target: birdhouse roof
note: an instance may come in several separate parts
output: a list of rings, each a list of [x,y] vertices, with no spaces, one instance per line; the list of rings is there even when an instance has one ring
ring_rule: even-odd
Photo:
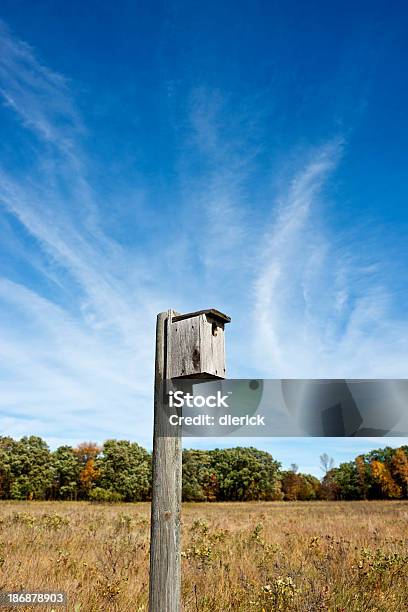
[[[172,318],[172,321],[175,322],[205,314],[209,316],[214,319],[223,323],[228,323],[232,320],[229,316],[221,312],[216,309],[208,309],[184,314],[178,315]]]

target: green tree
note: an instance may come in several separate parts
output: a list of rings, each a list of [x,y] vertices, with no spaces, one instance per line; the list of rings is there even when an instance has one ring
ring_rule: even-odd
[[[296,501],[298,498],[302,483],[302,479],[300,475],[296,473],[293,469],[286,471],[281,472],[281,488],[285,501]]]
[[[9,499],[11,495],[11,489],[15,476],[13,468],[13,458],[16,453],[17,442],[10,437],[0,437],[0,499]]]
[[[34,436],[24,437],[13,447],[10,458],[13,477],[13,481],[10,488],[10,497],[13,499],[45,499],[51,495],[54,479],[52,464],[51,454],[47,445],[40,437]]]
[[[388,446],[382,449],[376,449],[371,451],[365,455],[364,454],[365,459],[368,464],[373,461],[379,461],[383,463],[389,463],[391,460],[396,450]]]
[[[353,500],[361,498],[361,493],[358,472],[354,461],[346,463],[343,463],[337,468],[330,469],[323,478],[320,491],[320,497],[324,499]]]
[[[317,499],[320,491],[320,482],[318,478],[308,474],[296,473],[292,466],[292,469],[281,473],[281,480],[282,492],[286,501],[294,501],[298,500],[303,501]]]
[[[320,489],[321,485],[320,480],[314,476],[309,474],[300,474],[301,478],[301,484],[298,495],[298,499],[304,501],[314,500],[319,498]]]
[[[219,499],[232,501],[265,500],[279,499],[281,495],[279,473],[280,464],[267,452],[258,450],[252,447],[248,448],[237,447],[229,449],[217,449],[210,451],[211,465],[215,473],[219,490]]]
[[[57,498],[73,500],[77,498],[77,493],[79,485],[80,471],[80,463],[77,454],[72,447],[67,445],[59,447],[52,455],[54,476],[54,497]]]
[[[214,501],[217,497],[216,476],[211,467],[210,456],[207,451],[193,450],[183,450],[182,492],[183,501]],[[211,488],[211,483],[214,486]]]
[[[100,472],[100,476],[98,480],[98,486],[109,491],[114,491],[120,494],[125,501],[141,501],[149,498],[151,489],[151,454],[136,443],[132,443],[125,440],[108,440],[103,444],[102,453],[96,464]]]
[[[361,498],[361,492],[357,469],[355,464],[352,460],[351,462],[343,463],[337,468],[331,469],[333,481],[338,485],[339,494],[338,495],[339,499],[346,500],[356,500]]]

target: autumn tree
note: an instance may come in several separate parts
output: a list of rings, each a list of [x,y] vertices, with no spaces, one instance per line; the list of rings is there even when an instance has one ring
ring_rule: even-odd
[[[82,467],[84,467],[90,458],[91,459],[96,460],[101,451],[101,449],[99,445],[93,442],[84,442],[79,444],[73,451]]]
[[[406,452],[401,448],[397,448],[390,462],[391,466],[390,467],[392,476],[397,483],[401,489],[401,491],[406,498],[408,495],[408,457]]]
[[[360,494],[362,499],[367,499],[368,485],[368,467],[366,463],[363,455],[359,455],[355,460],[355,464],[356,468],[358,484],[360,490]]]
[[[285,500],[290,501],[295,501],[299,498],[299,494],[301,490],[302,484],[302,480],[301,476],[292,469],[287,471],[282,472],[281,481],[281,487],[283,495]]]
[[[102,449],[94,442],[82,442],[74,449],[74,453],[78,460],[79,464],[79,490],[81,498],[87,498],[91,490],[95,485],[98,479],[100,472],[96,463],[97,458]]]
[[[350,462],[346,463],[342,463],[338,468],[333,468],[326,473],[322,481],[321,494],[322,498],[327,499],[352,500],[360,498],[360,491],[356,466],[354,462]]]
[[[205,450],[183,450],[182,499],[190,501],[234,501],[287,499],[292,500],[332,499],[346,500],[359,499],[394,499],[408,496],[408,446],[402,446],[396,449],[389,447],[374,450],[336,468],[327,453],[321,456],[320,461],[325,474],[321,482],[314,476],[300,473],[297,465],[293,462],[289,471],[280,471],[280,465],[269,453],[252,448],[236,448]],[[135,443],[123,440],[107,440],[101,448],[93,442],[85,442],[74,448],[64,444],[51,453],[45,441],[36,436],[27,436],[17,440],[7,437],[0,437],[0,499],[90,499],[96,501],[139,501],[149,499],[151,491],[151,453]]]
[[[89,458],[84,466],[80,472],[79,481],[80,479],[80,487],[82,492],[85,493],[85,496],[89,496],[90,491],[95,484],[98,479],[100,472],[96,464],[95,459]]]
[[[320,480],[314,476],[309,474],[300,474],[301,478],[301,485],[298,494],[298,499],[302,501],[314,500],[319,498],[321,485]]]
[[[387,465],[379,460],[371,460],[371,470],[374,481],[378,484],[381,491],[383,497],[388,498],[397,498],[401,497],[402,493],[401,487],[395,482]]]
[[[309,474],[297,473],[297,465],[295,470],[293,464],[290,470],[282,472],[281,481],[282,492],[285,500],[290,501],[304,501],[316,499],[319,497],[320,485],[319,479]]]

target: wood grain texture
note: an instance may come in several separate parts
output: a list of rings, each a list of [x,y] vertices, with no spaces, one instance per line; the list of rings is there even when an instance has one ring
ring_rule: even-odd
[[[225,363],[224,332],[224,325],[222,321],[207,314],[199,314],[190,318],[184,319],[179,318],[172,322],[170,328],[169,365],[169,374],[171,378],[186,377],[214,377],[225,378],[226,374]]]
[[[167,423],[166,414],[162,407],[161,393],[163,392],[162,382],[168,378],[168,352],[170,348],[170,335],[168,331],[173,311],[158,314],[156,330],[156,355],[154,409],[153,472],[151,518],[150,571],[149,612],[179,612],[181,608],[181,537],[180,533],[181,505],[182,451],[180,430],[171,436],[163,436]]]
[[[189,318],[184,318],[172,310],[158,314],[156,328],[156,347],[154,407],[153,470],[151,517],[149,605],[149,612],[181,612],[181,505],[182,483],[182,453],[181,428],[169,428],[168,415],[164,407],[163,397],[164,387],[163,382],[175,377],[214,377],[225,378],[224,322],[230,318],[215,311],[209,312],[200,312]]]
[[[216,377],[222,378],[226,378],[225,350],[224,331],[224,325],[215,320],[208,315],[206,315],[200,319],[200,335],[201,357],[201,367],[203,372]]]

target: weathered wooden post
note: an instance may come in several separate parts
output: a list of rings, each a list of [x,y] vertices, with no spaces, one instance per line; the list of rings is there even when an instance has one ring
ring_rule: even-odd
[[[214,309],[210,309],[181,315],[171,310],[157,315],[154,402],[153,472],[151,518],[149,612],[181,612],[181,508],[182,462],[181,428],[172,429],[172,435],[163,435],[168,429],[167,416],[163,406],[163,381],[175,378],[225,378],[226,374],[224,337],[224,325],[230,321],[229,317]]]

